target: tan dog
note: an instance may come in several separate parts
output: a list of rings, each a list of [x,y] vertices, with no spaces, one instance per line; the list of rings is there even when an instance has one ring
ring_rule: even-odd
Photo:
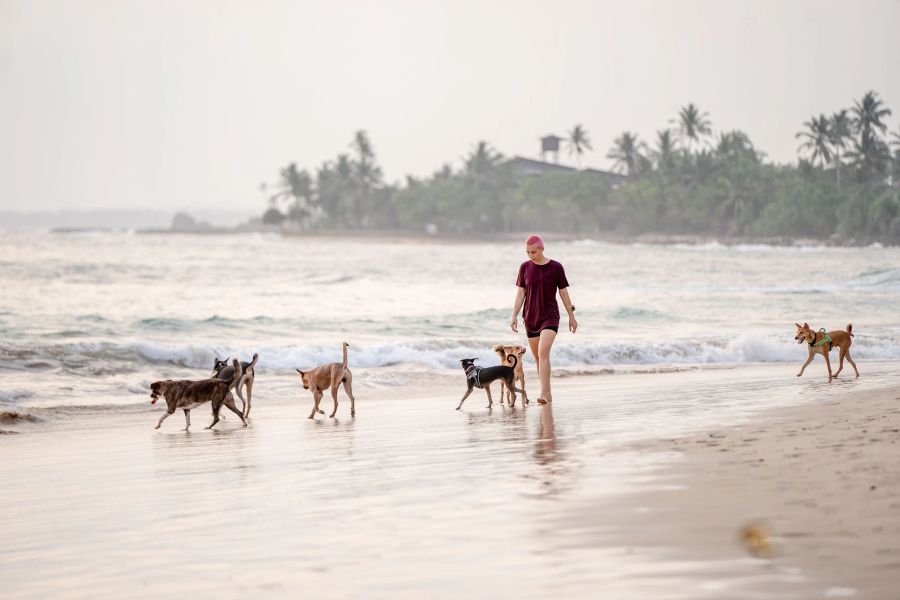
[[[495,344],[492,349],[498,356],[502,365],[507,365],[511,364],[510,356],[516,356],[517,360],[514,370],[515,375],[514,380],[523,391],[525,388],[525,381],[523,365],[523,357],[527,349],[520,345],[511,345]],[[506,393],[507,402],[511,407],[515,397],[512,390],[506,389],[505,383],[501,380],[500,387],[500,392],[501,402],[504,395],[504,389]]]
[[[301,378],[304,389],[312,390],[314,401],[313,409],[308,418],[313,419],[316,413],[325,414],[319,408],[319,404],[323,396],[324,390],[330,389],[334,404],[330,418],[334,417],[338,408],[337,390],[341,383],[351,402],[351,417],[355,416],[355,399],[352,392],[352,373],[347,367],[347,349],[350,345],[344,341],[342,348],[343,354],[343,362],[326,364],[305,372],[296,368]]]
[[[828,378],[829,382],[840,373],[843,368],[844,357],[849,361],[858,377],[859,373],[856,365],[848,352],[852,342],[852,324],[848,324],[845,331],[831,331],[826,334],[822,331],[816,332],[812,331],[807,323],[800,325],[795,323],[797,330],[795,338],[799,344],[806,343],[808,347],[808,358],[797,375],[797,378],[801,376],[816,354],[823,354],[828,371]],[[839,370],[832,375],[829,354],[833,347],[839,347]]]

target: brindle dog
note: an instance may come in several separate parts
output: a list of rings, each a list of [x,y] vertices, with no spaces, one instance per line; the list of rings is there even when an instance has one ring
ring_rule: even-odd
[[[163,421],[179,408],[184,411],[186,422],[185,432],[190,429],[190,410],[197,407],[206,402],[211,402],[214,420],[206,429],[211,429],[219,420],[219,411],[223,404],[240,417],[244,426],[248,426],[243,413],[236,408],[233,397],[230,392],[230,388],[239,382],[242,375],[242,369],[239,361],[234,359],[234,376],[231,380],[215,379],[206,379],[197,381],[187,380],[172,380],[156,381],[151,384],[151,404],[155,404],[160,396],[164,396],[168,410],[159,420],[155,428],[159,429]]]

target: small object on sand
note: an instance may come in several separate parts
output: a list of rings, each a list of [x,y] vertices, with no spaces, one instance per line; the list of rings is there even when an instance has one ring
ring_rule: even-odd
[[[739,533],[740,540],[748,552],[752,555],[758,558],[770,558],[774,556],[774,548],[770,538],[770,534],[767,528],[761,523],[751,523],[742,527]]]

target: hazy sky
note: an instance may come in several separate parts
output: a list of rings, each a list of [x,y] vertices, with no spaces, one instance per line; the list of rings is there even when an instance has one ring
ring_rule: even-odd
[[[408,173],[425,176],[451,160],[456,167],[477,140],[486,139],[505,154],[537,155],[539,135],[566,132],[579,122],[589,131],[594,147],[585,164],[604,168],[613,138],[628,129],[648,139],[675,116],[679,107],[693,101],[709,114],[715,130],[742,128],[774,161],[796,160],[796,132],[811,115],[846,107],[871,88],[896,112],[888,121],[895,132],[900,118],[900,1],[577,1],[573,0],[369,1],[80,0],[76,1],[0,0],[0,209],[121,208],[129,207],[263,209],[260,181],[275,182],[279,167],[293,160],[310,169],[346,150],[354,129],[369,131],[388,181],[399,181]]]

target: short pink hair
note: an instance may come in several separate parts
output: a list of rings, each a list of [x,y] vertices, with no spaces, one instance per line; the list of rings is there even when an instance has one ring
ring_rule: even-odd
[[[537,246],[544,249],[544,240],[538,235],[532,235],[528,237],[525,243],[526,246]]]

